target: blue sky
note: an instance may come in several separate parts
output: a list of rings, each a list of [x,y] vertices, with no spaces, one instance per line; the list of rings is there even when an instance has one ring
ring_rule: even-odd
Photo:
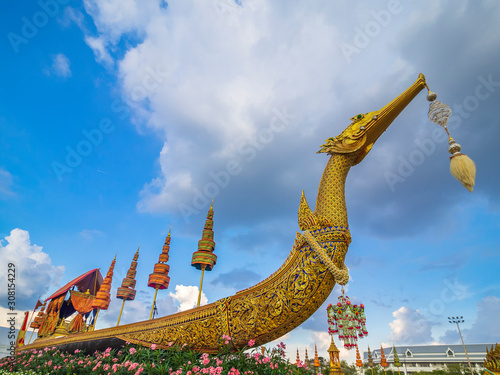
[[[431,89],[452,108],[451,133],[477,165],[476,188],[469,194],[450,174],[445,133],[427,119],[428,104],[422,92],[379,140],[365,160],[349,172],[346,190],[352,242],[345,261],[352,275],[346,291],[353,301],[365,303],[369,336],[360,342],[360,350],[385,344],[406,345],[459,342],[458,333],[445,317],[464,315],[463,334],[467,343],[493,343],[500,337],[500,282],[498,275],[500,228],[498,103],[500,99],[500,35],[498,2],[446,1],[361,1],[354,3],[247,0],[235,3],[229,0],[191,1],[42,0],[22,3],[10,1],[1,4],[0,117],[0,250],[2,262],[13,259],[18,270],[17,306],[20,311],[30,309],[59,286],[91,268],[100,267],[104,274],[116,253],[117,259],[113,289],[119,286],[140,243],[136,301],[126,303],[122,323],[148,318],[154,291],[145,285],[171,226],[170,289],[159,293],[160,315],[166,315],[195,300],[201,274],[189,264],[201,235],[210,201],[213,197],[217,265],[205,277],[203,291],[209,303],[263,280],[281,265],[293,245],[301,190],[312,206],[327,156],[315,153],[326,138],[340,134],[353,115],[379,109],[410,85],[422,71]],[[313,353],[315,343],[324,357],[329,343],[325,307],[283,339],[293,360],[297,348]],[[113,300],[109,310],[99,315],[98,326],[115,325],[122,301]],[[7,299],[2,293],[0,326],[5,326]],[[0,282],[6,284],[7,265],[1,265]],[[336,287],[326,303],[335,303],[340,292]]]

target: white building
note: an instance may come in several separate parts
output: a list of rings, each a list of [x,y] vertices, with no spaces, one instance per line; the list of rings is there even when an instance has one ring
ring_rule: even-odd
[[[403,374],[410,375],[416,372],[424,371],[429,372],[435,370],[444,368],[446,364],[461,364],[468,368],[468,364],[463,345],[426,345],[424,346],[397,346],[395,347],[401,366],[399,370]],[[473,370],[479,370],[484,368],[483,364],[486,354],[486,348],[490,349],[493,344],[467,344],[466,348]],[[387,370],[398,371],[394,364],[394,356],[393,347],[383,348],[385,357],[388,364]],[[374,364],[380,364],[381,354],[381,349],[375,349],[371,353]],[[368,357],[368,352],[363,352],[363,364],[367,363]]]

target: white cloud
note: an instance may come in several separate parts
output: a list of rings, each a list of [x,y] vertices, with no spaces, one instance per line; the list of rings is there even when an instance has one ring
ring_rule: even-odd
[[[0,197],[3,198],[10,198],[14,196],[15,196],[15,194],[12,190],[13,181],[13,177],[11,173],[5,169],[1,167],[0,168]]]
[[[93,50],[95,56],[97,61],[106,65],[112,65],[114,61],[113,60],[106,47],[106,41],[102,38],[98,37],[86,36],[84,39],[86,44]]]
[[[175,293],[170,292],[169,295],[179,304],[178,311],[184,311],[196,307],[198,298],[199,290],[198,286],[193,286],[175,285]],[[208,303],[208,300],[202,290],[200,302],[200,306],[204,305]]]
[[[54,75],[66,78],[70,77],[72,74],[70,67],[70,61],[68,57],[61,53],[51,56],[52,64],[50,68],[45,70],[46,75]]]
[[[102,236],[104,233],[101,231],[95,229],[91,230],[89,229],[85,229],[78,233],[82,236],[82,237],[88,240],[93,240],[95,236]]]
[[[24,311],[18,310],[11,310],[7,308],[0,306],[0,327],[12,328],[11,327],[9,322],[13,322],[16,329],[20,329],[24,321],[26,311],[29,311],[27,327],[27,331],[31,331],[29,325],[34,316],[37,314],[40,309],[33,314],[33,310],[34,306],[29,310]],[[26,341],[30,337],[26,337]]]
[[[42,250],[41,246],[31,244],[28,231],[16,228],[11,231],[10,235],[5,237],[5,240],[0,241],[0,259],[2,259],[2,271],[0,274],[0,285],[7,286],[8,268],[8,264],[11,263],[15,266],[15,281],[16,304],[17,308],[22,307],[28,309],[30,304],[35,304],[37,299],[47,293],[50,287],[57,286],[64,272],[64,266],[56,266],[52,265],[50,256]],[[5,305],[7,300],[7,288],[1,287],[0,297],[3,305]],[[2,243],[7,240],[6,246]]]
[[[497,342],[500,335],[500,322],[498,318],[500,315],[500,298],[493,296],[487,296],[477,303],[477,312],[476,319],[470,329],[463,329],[464,340],[465,339],[467,343],[492,343]]]
[[[391,340],[399,345],[427,344],[433,341],[431,333],[431,325],[423,315],[417,310],[404,306],[393,312],[394,320],[389,325],[391,328]]]

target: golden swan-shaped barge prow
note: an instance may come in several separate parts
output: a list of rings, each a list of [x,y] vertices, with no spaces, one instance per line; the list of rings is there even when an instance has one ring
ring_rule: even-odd
[[[270,277],[256,285],[210,304],[175,314],[151,320],[89,332],[72,334],[59,338],[42,338],[18,350],[56,346],[63,350],[86,349],[93,351],[101,347],[116,346],[126,341],[147,346],[154,344],[160,347],[167,347],[169,343],[186,344],[194,349],[207,352],[215,352],[220,348],[222,335],[229,335],[236,348],[243,348],[250,339],[255,339],[257,346],[277,339],[302,324],[322,305],[331,292],[336,282],[346,283],[348,278],[344,261],[351,239],[348,226],[344,189],[346,176],[350,168],[364,158],[378,138],[399,114],[426,85],[422,73],[413,85],[382,109],[353,117],[352,122],[339,136],[328,139],[319,152],[325,152],[331,155],[321,179],[314,213],[309,207],[303,194],[299,209],[299,226],[304,234],[297,233],[292,250],[283,265]]]

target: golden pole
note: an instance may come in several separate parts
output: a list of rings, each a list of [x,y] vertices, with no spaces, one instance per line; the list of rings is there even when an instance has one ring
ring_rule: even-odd
[[[30,336],[28,343],[29,344],[33,335],[35,329],[33,329]]]
[[[96,315],[94,319],[94,321],[92,327],[92,331],[96,330],[95,329],[96,322],[100,309],[98,309],[96,313]]]
[[[119,324],[121,317],[124,306],[124,304],[126,300],[124,297],[123,300],[120,313],[119,316],[117,324],[118,327],[119,325]]]
[[[33,335],[35,328],[33,328],[33,329],[30,336],[28,343],[29,344]],[[29,324],[28,322],[28,328],[30,325],[32,320],[35,313],[35,311],[34,311],[32,316],[31,317]]]
[[[201,295],[203,281],[204,273],[206,266],[207,265],[202,265],[202,269],[201,280],[200,285],[198,298],[197,303],[197,307],[201,306],[200,305]]]
[[[152,318],[154,307],[155,305],[156,295],[157,297],[158,285],[155,289],[155,293],[153,302],[151,310],[150,317],[149,319],[151,320]]]

